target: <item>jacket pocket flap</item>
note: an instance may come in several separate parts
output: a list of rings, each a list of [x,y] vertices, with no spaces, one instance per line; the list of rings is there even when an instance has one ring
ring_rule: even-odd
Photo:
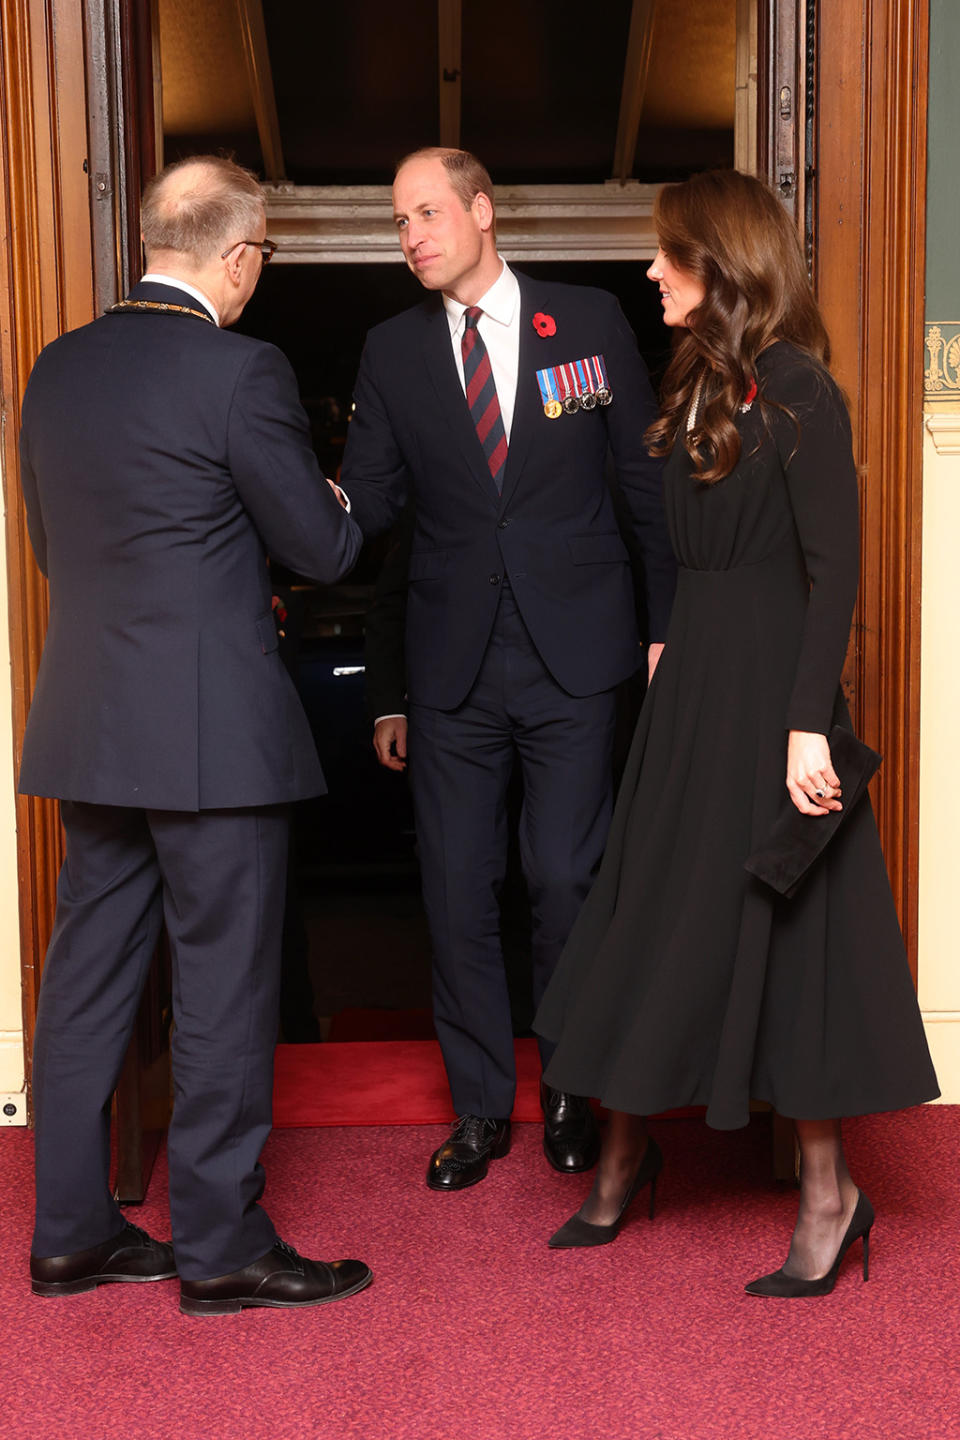
[[[599,563],[628,563],[629,557],[625,546],[618,532],[570,537],[568,543],[571,559],[575,565]]]

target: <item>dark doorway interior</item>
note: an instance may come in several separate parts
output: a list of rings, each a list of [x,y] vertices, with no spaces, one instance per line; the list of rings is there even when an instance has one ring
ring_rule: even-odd
[[[276,587],[286,613],[281,644],[311,720],[329,786],[328,796],[301,805],[296,816],[285,944],[283,1035],[288,1040],[422,1038],[431,1036],[429,942],[420,902],[415,840],[406,778],[378,767],[371,746],[371,725],[363,704],[363,623],[384,552],[384,542],[373,541],[346,582],[327,590],[305,585],[295,576],[278,574]],[[294,365],[325,473],[336,475],[345,442],[357,364],[367,328],[419,301],[423,292],[403,265],[309,266],[276,265],[267,270],[238,327],[283,348]],[[645,279],[645,264],[585,262],[521,266],[541,278],[599,286],[617,293],[654,377],[662,368],[667,346],[656,288]],[[517,1033],[527,1032],[532,1016],[526,976],[527,920],[525,898],[516,857],[512,856],[503,902],[505,947]],[[630,733],[640,695],[632,691],[623,704],[624,742]]]
[[[493,0],[483,7],[463,6],[455,55],[433,0],[411,0],[403,8],[379,0],[366,6],[361,26],[353,10],[297,3],[262,6],[263,27],[237,27],[235,0],[157,0],[153,8],[162,75],[162,125],[165,160],[223,148],[273,181],[299,186],[390,185],[397,157],[427,143],[461,144],[481,155],[501,185],[597,185],[615,178],[654,182],[733,161],[738,9],[735,0],[677,0],[669,7],[648,7],[642,46],[630,42],[640,8],[626,0],[610,0],[598,23],[546,24],[540,8]],[[429,1033],[429,951],[420,906],[410,806],[404,778],[376,766],[363,699],[363,628],[385,544],[370,544],[347,582],[323,593],[275,573],[287,614],[281,643],[313,723],[331,793],[299,809],[288,928],[285,1027],[288,1037],[370,1038],[384,1032]],[[421,298],[417,283],[402,264],[300,266],[278,263],[268,269],[241,325],[289,353],[300,382],[322,465],[333,476],[342,454],[357,364],[365,330]],[[664,337],[656,295],[640,263],[530,264],[530,273],[608,288],[619,296],[653,370],[663,361]],[[524,919],[521,887],[511,883],[505,911],[518,1028],[530,1020],[523,994]],[[636,696],[625,706],[627,732]]]
[[[497,0],[459,5],[461,39],[454,53],[439,41],[437,0],[365,0],[362,9],[296,1],[263,5],[264,33],[259,45],[237,25],[236,0],[154,0],[162,69],[165,160],[222,147],[266,177],[305,185],[390,185],[397,158],[428,143],[458,144],[481,156],[498,183],[599,183],[612,177],[657,181],[732,162],[738,9],[736,0],[672,0],[669,5],[639,7],[630,0],[608,0],[597,14]],[[635,143],[614,169],[620,113],[641,96]],[[629,44],[634,13],[646,8],[651,61],[640,79],[638,57]],[[258,125],[249,80],[251,61],[259,83],[260,108],[276,109],[272,142]],[[441,128],[451,92],[455,95],[456,134]]]

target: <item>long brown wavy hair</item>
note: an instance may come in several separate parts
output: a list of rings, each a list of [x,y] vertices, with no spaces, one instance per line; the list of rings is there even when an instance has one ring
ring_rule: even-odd
[[[694,463],[694,476],[709,483],[727,476],[740,458],[741,441],[733,419],[757,374],[757,358],[775,339],[790,341],[826,368],[829,358],[829,338],[810,287],[796,231],[784,208],[763,182],[734,170],[706,172],[661,189],[654,207],[654,222],[661,248],[675,266],[702,282],[705,299],[687,314],[685,327],[676,331],[671,359],[662,383],[660,416],[646,432],[652,454],[668,454],[679,434]],[[696,427],[688,435],[686,422],[695,391],[703,381]],[[761,407],[773,407],[760,390],[757,400]]]

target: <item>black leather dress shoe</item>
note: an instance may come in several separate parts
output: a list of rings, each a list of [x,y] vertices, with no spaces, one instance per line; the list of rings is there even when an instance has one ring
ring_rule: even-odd
[[[600,1139],[596,1120],[589,1102],[586,1098],[551,1089],[541,1079],[540,1098],[544,1116],[544,1152],[551,1166],[560,1173],[575,1174],[588,1170],[596,1164],[600,1150]]]
[[[429,1188],[446,1191],[463,1189],[481,1181],[487,1173],[489,1161],[506,1155],[510,1149],[511,1129],[509,1120],[467,1115],[459,1118],[446,1141],[431,1157],[426,1177]]]
[[[91,1290],[102,1284],[119,1282],[138,1283],[174,1278],[177,1274],[171,1244],[153,1240],[145,1231],[132,1224],[127,1224],[121,1231],[98,1246],[71,1254],[45,1258],[30,1256],[30,1269],[33,1293],[42,1296],[71,1295]]]
[[[267,1254],[243,1269],[216,1278],[181,1282],[180,1309],[182,1313],[197,1316],[236,1313],[245,1307],[298,1308],[324,1304],[358,1293],[371,1283],[374,1274],[363,1262],[349,1259],[332,1262],[314,1261],[301,1256],[289,1245],[279,1239]]]

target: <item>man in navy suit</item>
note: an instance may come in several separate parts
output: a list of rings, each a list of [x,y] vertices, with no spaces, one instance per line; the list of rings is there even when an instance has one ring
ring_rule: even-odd
[[[534,999],[538,1002],[599,863],[610,818],[614,689],[641,664],[630,568],[604,475],[608,445],[642,555],[651,639],[662,642],[676,576],[662,506],[660,464],[649,457],[642,437],[656,410],[647,374],[617,301],[605,292],[515,276],[497,254],[492,184],[482,164],[466,152],[431,148],[400,162],[393,187],[394,211],[404,258],[431,298],[369,333],[362,358],[341,481],[353,513],[368,536],[390,528],[411,496],[415,511],[408,578],[405,647],[409,718],[380,716],[374,743],[385,763],[409,755],[424,894],[434,953],[434,1014],[458,1121],[428,1165],[427,1184],[438,1190],[457,1190],[483,1179],[490,1160],[508,1152],[515,1083],[513,1040],[499,933],[498,897],[506,859],[505,789],[517,759],[525,788],[519,843],[532,906]],[[541,1088],[546,1156],[562,1172],[586,1170],[597,1158],[596,1131],[585,1100]],[[649,650],[650,672],[661,647]]]
[[[50,587],[50,624],[24,742],[20,789],[60,799],[66,842],[54,930],[43,973],[34,1050],[37,1206],[31,1258],[33,1293],[65,1296],[108,1282],[180,1278],[183,1312],[219,1315],[248,1305],[311,1306],[357,1292],[372,1278],[361,1261],[308,1261],[279,1239],[259,1201],[265,1179],[258,1158],[270,1127],[289,804],[325,789],[308,722],[279,656],[266,555],[321,583],[332,583],[353,565],[362,537],[317,466],[291,366],[274,347],[223,329],[239,317],[274,246],[265,239],[264,196],[254,176],[225,160],[203,157],[172,166],[148,185],[141,211],[148,272],[129,297],[102,318],[51,343],[38,358],[25,395],[21,444],[22,481],[33,548]],[[109,1190],[109,1107],[162,921],[167,927],[173,966],[175,1100],[168,1138],[172,1248],[126,1223]]]

